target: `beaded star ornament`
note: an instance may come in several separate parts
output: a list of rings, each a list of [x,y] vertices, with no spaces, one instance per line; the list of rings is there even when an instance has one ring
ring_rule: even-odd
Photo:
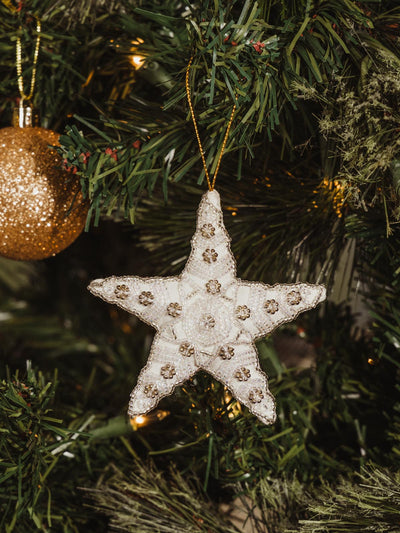
[[[191,253],[183,271],[179,276],[145,278],[133,276],[111,277],[93,281],[89,286],[89,290],[106,301],[117,305],[154,327],[156,332],[147,363],[140,373],[137,383],[131,394],[128,412],[131,417],[149,412],[166,396],[200,370],[206,371],[226,386],[234,396],[265,424],[274,423],[276,416],[274,399],[269,391],[267,377],[260,367],[254,342],[284,323],[295,319],[301,312],[311,309],[326,298],[324,286],[304,283],[267,285],[263,283],[246,281],[236,277],[236,263],[230,247],[230,238],[225,228],[219,194],[214,188],[216,176],[235,110],[234,105],[213,180],[209,178],[191,101],[188,81],[190,62],[186,74],[186,85],[189,104],[207,178],[209,189],[202,197],[197,214],[197,225],[191,244]]]

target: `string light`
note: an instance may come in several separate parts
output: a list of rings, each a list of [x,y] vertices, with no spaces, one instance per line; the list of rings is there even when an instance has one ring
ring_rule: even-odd
[[[131,62],[136,71],[137,70],[138,70],[144,66],[145,56],[136,53],[139,46],[143,44],[144,43],[143,39],[142,39],[138,37],[134,40],[131,41],[132,46],[131,51],[134,53],[131,57]]]
[[[145,57],[140,55],[135,55],[131,56],[131,61],[136,71],[143,67],[145,59]]]
[[[130,424],[133,430],[136,431],[140,428],[156,422],[158,422],[170,415],[170,411],[162,410],[157,410],[147,415],[138,415],[130,419]]]
[[[236,417],[240,414],[242,413],[242,408],[240,403],[236,400],[233,397],[229,390],[225,387],[224,390],[224,399],[227,406],[228,416],[231,420],[232,419]]]
[[[344,192],[344,187],[339,180],[331,180],[326,177],[322,180],[319,186],[321,189],[325,189],[328,195],[330,195],[332,199],[333,208],[338,218],[342,218],[342,211],[345,203]],[[316,193],[319,191],[313,191]],[[317,208],[317,205],[313,206]]]

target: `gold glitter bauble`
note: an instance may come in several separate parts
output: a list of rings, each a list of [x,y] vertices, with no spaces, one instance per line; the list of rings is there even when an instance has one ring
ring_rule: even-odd
[[[9,127],[0,130],[0,255],[13,259],[24,260],[36,260],[53,256],[71,244],[83,230],[88,209],[88,203],[84,201],[80,189],[79,179],[74,175],[63,170],[61,156],[48,145],[58,145],[59,135],[51,130],[33,127],[29,128]]]

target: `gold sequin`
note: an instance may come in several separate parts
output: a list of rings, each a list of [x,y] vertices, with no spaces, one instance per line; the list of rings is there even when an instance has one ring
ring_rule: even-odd
[[[216,262],[218,257],[218,253],[212,248],[206,248],[202,255],[204,261],[208,263]]]
[[[127,299],[129,295],[130,291],[129,287],[127,285],[123,284],[119,285],[117,285],[114,291],[116,298],[123,300]]]
[[[249,318],[251,314],[250,309],[245,305],[241,305],[236,308],[236,314],[237,318],[241,320],[245,320]]]
[[[149,384],[144,387],[144,393],[147,397],[151,398],[155,398],[159,393],[158,389],[153,384]]]
[[[219,357],[220,357],[224,360],[230,360],[234,355],[234,348],[230,346],[223,346],[219,349],[218,353]]]
[[[252,389],[249,394],[249,401],[254,404],[259,403],[261,403],[262,399],[264,399],[264,395],[261,389],[257,388],[253,389]]]
[[[267,300],[264,304],[264,308],[267,313],[270,314],[274,314],[279,310],[279,306],[276,300],[274,299],[270,299],[272,300]]]
[[[215,234],[215,228],[212,224],[208,223],[209,224],[204,224],[201,228],[201,235],[205,238],[212,238]]]
[[[200,327],[201,327],[207,330],[214,328],[216,323],[214,318],[213,316],[208,314],[209,315],[204,315],[200,320]]]
[[[242,381],[246,381],[251,377],[251,373],[250,370],[245,367],[241,367],[235,371],[234,376],[237,380]]]
[[[194,355],[195,351],[194,347],[188,342],[186,341],[182,343],[179,348],[179,352],[185,357],[190,357]]]
[[[179,303],[175,302],[168,304],[167,311],[168,315],[175,318],[180,316],[182,311],[182,307]]]
[[[291,290],[287,295],[287,302],[291,305],[297,305],[301,302],[302,298],[300,292],[296,290]]]
[[[206,284],[206,289],[208,293],[212,294],[216,294],[220,293],[221,284],[217,281],[219,280],[209,280]]]
[[[149,291],[143,291],[138,297],[139,302],[141,305],[148,306],[152,304],[153,304],[154,299],[154,295]]]
[[[160,373],[164,379],[172,379],[176,374],[175,366],[169,363],[162,367],[161,368]]]

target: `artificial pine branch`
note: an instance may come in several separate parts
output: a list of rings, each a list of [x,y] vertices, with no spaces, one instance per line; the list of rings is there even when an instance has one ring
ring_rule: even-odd
[[[358,482],[343,479],[338,487],[334,488],[326,485],[314,502],[309,505],[309,511],[313,516],[309,519],[300,521],[302,533],[358,533],[362,531],[372,531],[378,533],[398,532],[400,528],[400,472],[386,470],[371,466],[364,468],[358,476]]]
[[[62,520],[71,524],[68,514],[58,508],[55,514],[52,505],[52,470],[56,470],[60,455],[55,450],[61,445],[70,446],[72,433],[54,413],[52,408],[57,382],[57,372],[49,382],[42,373],[34,371],[28,362],[26,377],[20,377],[18,371],[13,377],[9,375],[0,382],[0,453],[1,457],[0,492],[0,505],[1,511],[0,528],[8,533],[26,530],[31,531],[36,528],[46,532]]]
[[[280,134],[283,152],[293,138],[295,121],[301,119],[308,134],[315,131],[308,104],[297,100],[292,88],[294,82],[312,83],[317,93],[327,86],[334,72],[343,71],[345,62],[357,76],[359,72],[359,50],[351,46],[354,41],[354,32],[360,40],[371,31],[367,47],[393,48],[390,40],[378,41],[382,37],[374,30],[373,15],[352,2],[326,2],[318,9],[311,10],[311,4],[305,2],[283,22],[275,10],[268,10],[268,22],[260,17],[261,11],[247,3],[235,2],[228,7],[221,2],[202,4],[201,8],[181,12],[180,5],[155,6],[150,2],[123,15],[123,27],[133,40],[139,38],[144,42],[136,46],[134,53],[144,55],[144,66],[137,76],[150,80],[148,74],[151,69],[151,82],[137,87],[135,93],[140,94],[153,85],[162,90],[154,95],[159,103],[158,119],[154,120],[155,106],[133,98],[113,107],[113,118],[103,117],[103,139],[96,130],[90,137],[69,129],[67,137],[62,138],[64,157],[88,183],[87,188],[97,220],[100,210],[110,213],[117,207],[132,222],[138,196],[145,187],[151,191],[160,180],[166,195],[168,181],[179,181],[191,172],[200,159],[184,101],[183,73],[190,55],[194,55],[191,80],[193,98],[209,166],[213,169],[222,143],[225,122],[236,97],[238,104],[232,137],[226,149],[235,158],[236,166],[234,173],[241,175],[241,160],[253,156],[257,146],[266,146],[266,135],[271,141],[272,131]],[[116,53],[129,55],[133,46],[121,37],[116,45]],[[118,152],[118,160],[105,157],[104,152],[110,148]],[[171,56],[171,49],[177,47],[185,53]],[[81,157],[86,150],[91,154],[92,163]],[[141,141],[141,149],[135,152],[131,147]],[[151,117],[141,111],[147,104]],[[123,115],[123,121],[116,115],[118,108]],[[298,142],[306,142],[304,136]]]
[[[31,263],[25,262],[18,262],[5,258],[0,258],[0,294],[4,302],[6,295],[11,295],[15,294],[23,289],[26,289],[33,281],[38,279],[38,268]]]
[[[297,527],[299,519],[304,518],[310,499],[310,494],[314,489],[314,483],[305,484],[299,481],[297,475],[289,476],[284,474],[276,478],[271,476],[263,477],[251,488],[244,483],[241,484],[242,491],[238,493],[238,498],[239,502],[248,497],[248,519],[254,526],[255,531],[262,533],[286,533],[289,528]]]
[[[199,189],[190,185],[201,173],[195,140],[184,100],[184,70],[195,40],[194,99],[210,162],[220,146],[222,125],[233,103],[227,82],[240,93],[241,109],[225,163],[227,171],[221,182],[229,219],[241,268],[270,282],[271,268],[278,281],[302,271],[314,276],[325,257],[327,273],[335,271],[335,261],[325,255],[324,246],[339,251],[345,234],[357,240],[357,265],[367,282],[375,313],[374,339],[354,339],[352,314],[332,306],[284,331],[293,337],[308,335],[318,355],[317,367],[300,372],[283,368],[270,340],[259,344],[263,366],[271,376],[271,387],[279,402],[279,421],[274,428],[261,427],[247,411],[241,410],[220,386],[204,375],[185,385],[162,407],[170,413],[165,420],[130,433],[122,414],[146,349],[150,333],[119,312],[90,304],[83,290],[89,278],[110,273],[149,272],[148,255],[128,239],[113,246],[122,227],[115,227],[111,238],[99,237],[97,259],[89,261],[83,246],[39,266],[41,291],[28,291],[30,269],[0,266],[2,283],[0,327],[2,357],[18,367],[28,355],[52,369],[57,355],[62,377],[58,406],[69,432],[77,430],[89,409],[97,413],[91,440],[80,439],[67,450],[75,457],[61,456],[45,481],[51,492],[51,522],[69,531],[104,531],[106,523],[93,509],[83,509],[75,487],[91,485],[112,460],[125,472],[135,456],[152,456],[160,468],[173,459],[179,472],[194,471],[209,493],[242,482],[251,496],[250,507],[261,499],[252,492],[258,478],[281,479],[271,490],[289,492],[281,503],[266,496],[265,516],[278,530],[286,515],[295,522],[297,485],[283,482],[297,472],[299,483],[309,487],[320,475],[334,482],[339,471],[349,475],[369,458],[397,469],[399,453],[399,411],[396,380],[400,326],[398,305],[399,241],[395,224],[386,239],[385,207],[395,218],[398,183],[395,164],[391,184],[388,162],[393,139],[378,120],[385,156],[383,205],[377,202],[362,217],[355,202],[343,203],[343,189],[332,180],[341,162],[331,160],[332,149],[321,143],[313,114],[331,105],[330,98],[315,105],[296,98],[293,81],[311,81],[311,88],[323,95],[334,71],[366,80],[384,70],[364,70],[367,56],[376,57],[375,49],[382,49],[394,62],[398,56],[397,43],[398,5],[393,1],[377,3],[328,0],[315,3],[263,1],[255,17],[252,2],[204,2],[197,11],[173,1],[124,1],[118,6],[90,1],[65,3],[34,0],[21,3],[21,11],[10,10],[13,0],[0,3],[2,124],[7,125],[12,95],[16,94],[14,40],[20,34],[27,51],[34,38],[29,21],[31,14],[44,17],[43,53],[39,67],[36,103],[42,109],[43,125],[58,129],[67,122],[66,113],[77,113],[65,145],[65,155],[80,171],[83,189],[93,200],[92,216],[119,211],[132,221],[137,214],[142,221],[142,239],[158,262],[164,253],[166,269],[188,252],[183,237],[193,220],[186,194],[198,199]],[[11,437],[14,466],[44,448],[24,446],[18,423],[36,421],[37,412],[23,411],[3,396],[3,418],[7,425],[1,443]],[[5,523],[12,524],[15,500],[25,509],[40,490],[24,478],[24,494],[2,507]],[[162,183],[180,213],[162,207],[162,201],[147,196]],[[43,530],[48,527],[48,495],[39,494],[36,515]],[[130,61],[133,52],[147,55],[144,69],[133,73]],[[1,480],[3,494],[14,496],[18,486],[12,477]],[[397,117],[396,92],[384,90],[384,96]],[[55,432],[41,427],[40,438],[54,443]],[[246,95],[238,83],[238,66],[245,69]],[[214,77],[214,94],[210,93],[214,54],[219,58]],[[283,153],[282,167],[294,176],[272,170]],[[17,528],[26,531],[31,526],[18,516]],[[298,146],[288,167],[287,147]],[[170,188],[171,179],[184,181],[185,187]],[[219,26],[219,22],[240,21],[236,27]],[[69,6],[74,8],[73,21],[66,20]],[[274,126],[273,144],[266,139]],[[4,376],[3,387],[15,386]],[[45,284],[51,272],[57,280]],[[375,143],[372,157],[379,162]],[[365,120],[354,125],[365,129]],[[272,112],[262,113],[264,103]],[[242,60],[235,66],[236,52]]]
[[[353,214],[346,219],[346,232],[349,237],[354,239],[357,244],[357,258],[356,267],[364,286],[363,290],[370,312],[375,350],[371,357],[372,365],[379,365],[383,357],[399,368],[400,364],[398,348],[400,341],[400,310],[398,305],[400,292],[400,260],[398,252],[400,245],[400,231],[394,222],[390,227],[390,235],[387,235],[388,213],[376,207],[369,209],[368,214],[360,215]]]
[[[207,498],[188,476],[184,476],[172,466],[166,473],[159,472],[154,466],[148,466],[136,460],[130,473],[124,473],[115,466],[110,467],[113,473],[112,477],[104,481],[96,488],[86,490],[94,501],[95,509],[100,511],[110,518],[110,528],[114,531],[123,531],[133,533],[185,533],[209,532],[218,533],[239,533],[240,529],[233,526],[218,510],[218,506]]]
[[[225,222],[232,237],[232,248],[238,263],[238,272],[241,277],[260,280],[269,283],[297,281],[303,279],[330,284],[345,242],[343,214],[346,210],[342,190],[316,174],[309,173],[307,164],[294,170],[299,174],[294,175],[276,163],[266,170],[264,176],[253,176],[249,173],[240,184],[240,193],[238,193],[239,182],[232,182],[231,168],[228,160],[220,175],[218,188],[222,193]],[[202,192],[201,188],[190,185],[169,186],[169,200],[166,205],[160,194],[142,200],[136,211],[140,244],[151,253],[149,260],[159,272],[170,274],[180,272],[188,256],[190,238],[195,222],[193,214]],[[322,234],[320,227],[326,229]]]
[[[349,207],[353,210],[364,210],[373,209],[378,203],[386,211],[387,227],[387,237],[392,231],[391,224],[397,222],[399,217],[399,176],[396,170],[400,154],[400,142],[395,134],[400,117],[399,101],[400,85],[398,78],[399,58],[387,50],[372,50],[369,57],[363,60],[360,76],[353,76],[349,68],[342,74],[334,76],[331,86],[322,94],[318,94],[314,87],[297,85],[298,90],[307,98],[315,98],[332,104],[324,106],[324,110],[319,119],[319,129],[322,136],[328,139],[328,149],[324,163],[332,166],[332,160],[336,162],[335,178],[339,181],[343,189],[343,195]]]
[[[77,168],[82,177],[83,190],[92,200],[92,214],[97,220],[100,212],[112,212],[116,207],[133,222],[136,202],[143,189],[152,190],[157,182],[162,181],[165,195],[168,181],[181,179],[193,169],[199,158],[184,100],[183,73],[189,57],[194,54],[192,85],[193,99],[210,166],[215,165],[215,157],[221,146],[225,122],[236,94],[238,103],[233,135],[226,150],[236,157],[236,173],[240,174],[242,159],[252,156],[257,146],[264,146],[275,130],[284,150],[294,142],[304,143],[307,139],[303,135],[295,139],[300,129],[294,126],[301,120],[307,135],[315,131],[308,104],[296,99],[293,83],[308,83],[321,94],[335,72],[358,76],[371,51],[378,49],[396,59],[396,47],[387,29],[398,23],[399,11],[386,5],[387,11],[370,11],[362,5],[345,0],[327,1],[316,7],[305,1],[277,9],[273,2],[262,1],[259,9],[248,2],[206,2],[196,7],[184,8],[178,3],[131,2],[126,0],[119,6],[88,1],[78,18],[81,22],[64,35],[60,31],[61,20],[75,7],[58,2],[52,4],[30,0],[18,11],[12,9],[12,1],[1,5],[3,36],[1,52],[6,63],[0,89],[9,96],[13,89],[14,40],[17,33],[22,36],[27,53],[33,37],[28,18],[33,14],[44,19],[43,46],[38,69],[36,103],[42,110],[43,124],[61,127],[60,117],[87,108],[86,97],[94,103],[85,119],[85,135],[69,130],[70,138],[63,138],[68,167]],[[145,56],[144,67],[133,76],[130,56],[135,53]],[[103,102],[103,124],[87,137],[95,123],[96,102]],[[104,155],[107,148],[118,151],[118,161]],[[156,106],[144,101],[150,90]],[[152,107],[154,112],[150,120],[146,115]],[[134,89],[135,98],[125,100]],[[363,47],[356,47],[357,40],[364,42]],[[141,148],[132,149],[140,140]],[[172,53],[178,48],[181,54]],[[143,97],[140,105],[137,96]]]

